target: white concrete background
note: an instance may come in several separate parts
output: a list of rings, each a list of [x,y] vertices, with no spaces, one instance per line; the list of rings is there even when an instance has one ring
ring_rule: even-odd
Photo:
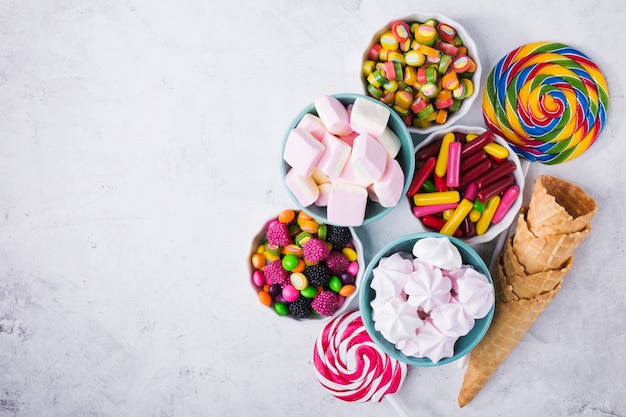
[[[464,371],[456,365],[411,370],[397,400],[411,416],[626,416],[623,378],[626,374],[625,189],[624,25],[626,5],[621,1],[531,1],[500,3],[488,1],[337,0],[333,1],[156,1],[0,0],[0,416],[91,416],[378,416],[396,413],[388,403],[347,404],[327,395],[315,379],[310,353],[321,326],[300,324],[277,317],[260,305],[248,284],[247,255],[251,239],[267,218],[292,205],[278,175],[279,146],[287,124],[303,106],[323,94],[363,91],[359,83],[360,58],[373,33],[392,19],[420,11],[440,12],[464,24],[480,47],[484,81],[491,67],[513,48],[534,41],[560,41],[584,51],[600,66],[610,85],[611,103],[607,126],[594,146],[578,159],[558,166],[531,166],[528,181],[545,172],[579,184],[597,200],[600,210],[592,222],[593,231],[575,254],[574,265],[559,295],[476,399],[462,410],[455,403]],[[399,208],[378,223],[359,229],[368,257],[393,238],[415,230],[409,214]],[[476,104],[461,123],[482,126],[481,108]]]

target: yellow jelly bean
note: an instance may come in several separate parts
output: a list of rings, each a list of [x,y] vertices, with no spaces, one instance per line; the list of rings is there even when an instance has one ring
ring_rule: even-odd
[[[463,199],[455,209],[450,217],[446,222],[440,231],[440,233],[445,235],[452,236],[456,230],[457,230],[461,223],[470,212],[473,207],[473,203],[466,199]]]
[[[472,222],[476,223],[480,218],[482,213],[479,211],[475,209],[472,209],[469,214],[469,218]]]
[[[506,159],[508,156],[508,150],[503,146],[493,142],[484,146],[483,149],[486,153],[491,155],[496,158],[501,159]]]
[[[444,135],[442,140],[440,149],[435,168],[435,174],[440,177],[445,177],[447,169],[448,162],[449,148],[449,144],[455,141],[455,136],[453,132],[449,132]]]
[[[352,262],[352,261],[356,261],[358,256],[357,257],[357,252],[352,248],[348,247],[344,247],[341,251],[345,257]]]
[[[450,191],[446,191],[427,193],[418,193],[413,196],[414,204],[417,206],[425,206],[429,205],[440,204],[455,203],[460,201],[460,195],[458,191],[454,190]]]
[[[488,200],[485,208],[482,213],[480,218],[476,224],[476,231],[477,235],[481,235],[486,232],[500,203],[500,197],[501,196],[497,195],[492,197]]]

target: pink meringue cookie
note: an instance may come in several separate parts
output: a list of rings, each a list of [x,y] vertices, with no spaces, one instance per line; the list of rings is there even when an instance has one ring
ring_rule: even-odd
[[[428,313],[438,304],[444,304],[450,302],[451,294],[451,283],[449,278],[444,277],[440,269],[434,268],[435,269],[422,268],[411,273],[406,284],[404,289],[408,296],[408,303],[413,306],[419,308]]]
[[[376,298],[387,299],[399,296],[403,294],[404,287],[409,277],[408,273],[391,269],[383,268],[379,266],[373,270],[373,277],[370,285],[376,292]]]
[[[432,322],[444,335],[452,337],[459,337],[464,336],[469,333],[474,326],[475,322],[474,318],[466,311],[463,305],[453,298],[450,303],[437,305],[431,310],[430,317]]]
[[[377,310],[374,323],[374,327],[378,331],[390,342],[395,344],[404,339],[415,337],[417,331],[423,324],[422,320],[418,317],[416,309],[408,304],[402,299],[397,297],[390,299],[379,308]]]
[[[462,258],[460,252],[452,243],[449,239],[443,238],[436,238],[424,238],[417,241],[413,247],[412,252],[415,257],[442,269],[450,270],[460,268],[462,265]]]
[[[476,319],[485,317],[492,307],[494,303],[494,296],[493,287],[486,276],[472,268],[465,268],[463,275],[456,279],[456,297],[470,315]]]
[[[414,271],[412,257],[410,253],[404,252],[396,252],[389,256],[381,258],[379,262],[379,267],[396,271],[403,272],[408,274]]]
[[[454,346],[458,338],[444,335],[433,323],[431,319],[427,319],[423,321],[422,326],[417,330],[415,338],[410,342],[414,343],[418,353],[413,356],[429,358],[434,364],[445,358],[450,357],[454,355]]]

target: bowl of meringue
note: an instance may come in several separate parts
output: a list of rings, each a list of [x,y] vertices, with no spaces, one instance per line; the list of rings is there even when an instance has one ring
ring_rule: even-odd
[[[413,366],[435,366],[454,362],[469,353],[483,338],[493,318],[495,295],[492,279],[487,266],[475,250],[459,239],[434,232],[424,232],[406,235],[390,243],[378,252],[369,263],[363,275],[359,302],[364,324],[373,341],[392,357]]]

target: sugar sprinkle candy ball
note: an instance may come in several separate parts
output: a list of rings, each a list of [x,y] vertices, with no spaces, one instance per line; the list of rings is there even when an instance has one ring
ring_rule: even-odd
[[[538,42],[518,47],[502,58],[489,74],[483,97],[483,116],[488,127],[495,133],[505,138],[517,154],[529,160],[551,165],[569,161],[580,155],[594,143],[605,124],[609,105],[609,94],[606,81],[598,66],[583,53],[569,46],[560,43]]]

